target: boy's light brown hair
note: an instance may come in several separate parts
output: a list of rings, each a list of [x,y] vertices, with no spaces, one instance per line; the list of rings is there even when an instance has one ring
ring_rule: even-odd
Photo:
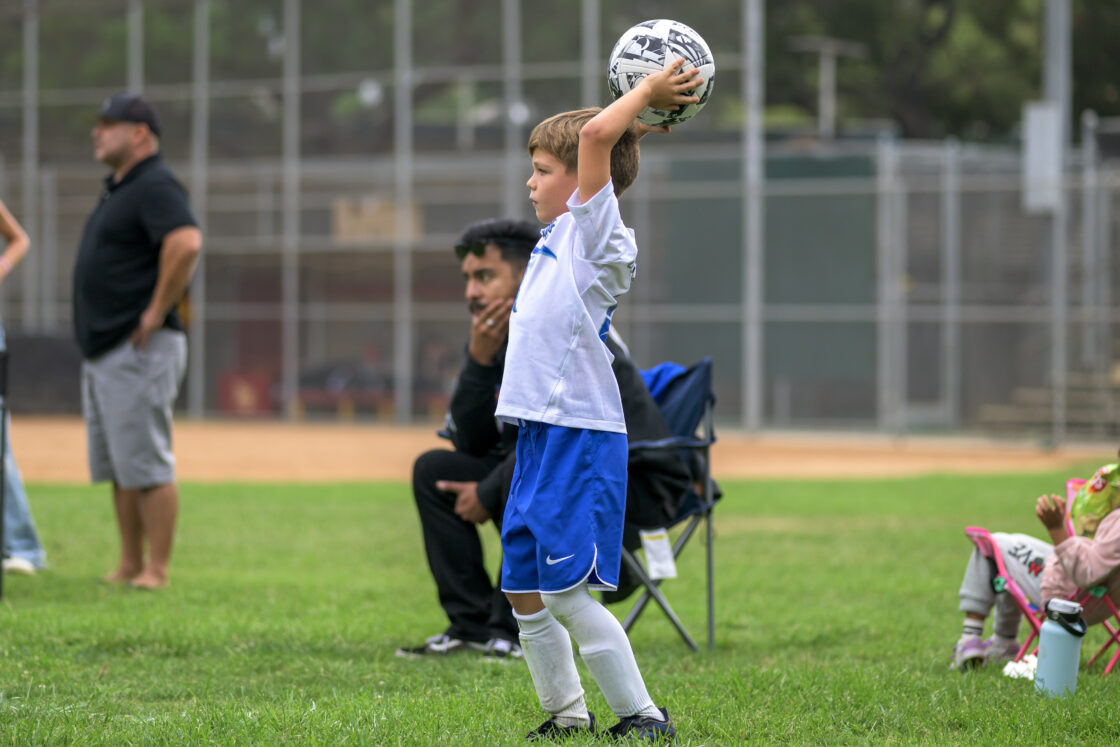
[[[586,123],[602,110],[599,106],[560,113],[542,121],[531,132],[528,143],[530,157],[539,149],[556,157],[565,167],[569,173],[577,173],[579,132]],[[639,137],[632,126],[619,139],[612,148],[610,160],[610,171],[615,195],[619,196],[636,180],[639,164]]]

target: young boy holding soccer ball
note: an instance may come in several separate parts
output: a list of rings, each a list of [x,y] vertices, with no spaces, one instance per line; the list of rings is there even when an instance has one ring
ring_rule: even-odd
[[[647,106],[668,111],[699,100],[689,92],[702,82],[695,68],[681,73],[682,59],[648,77],[604,109],[585,109],[555,115],[534,128],[528,144],[534,170],[527,184],[538,219],[548,224],[532,254],[510,316],[506,365],[496,415],[520,425],[515,471],[502,525],[502,588],[510,600],[520,629],[520,642],[542,707],[552,715],[527,738],[558,738],[594,728],[594,719],[586,707],[570,640],[575,637],[581,655],[619,721],[609,732],[619,739],[670,740],[676,731],[665,709],[656,707],[647,691],[625,631],[615,617],[589,594],[589,589],[614,590],[618,584],[626,490],[627,436],[619,394],[604,341],[619,296],[627,292],[636,267],[637,249],[632,231],[623,224],[616,197],[637,178],[639,138],[648,132],[668,132],[668,128],[643,126],[634,119]]]

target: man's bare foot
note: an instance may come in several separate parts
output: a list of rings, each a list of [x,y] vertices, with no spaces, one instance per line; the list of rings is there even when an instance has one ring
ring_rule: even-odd
[[[155,572],[146,568],[143,572],[133,578],[129,584],[132,588],[146,590],[152,590],[161,589],[167,587],[169,583],[167,575]]]
[[[117,568],[117,569],[103,577],[102,581],[106,583],[123,585],[132,581],[140,574],[140,570],[134,570],[123,568]]]

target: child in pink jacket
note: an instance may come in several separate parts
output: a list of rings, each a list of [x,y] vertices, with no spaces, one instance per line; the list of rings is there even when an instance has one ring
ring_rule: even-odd
[[[1114,510],[1103,516],[1092,537],[1069,535],[1065,520],[1065,500],[1055,495],[1039,496],[1036,507],[1036,514],[1048,531],[1053,544],[1053,556],[1046,564],[1042,579],[1042,593],[1043,603],[1053,598],[1066,598],[1078,590],[1087,590],[1098,585],[1105,586],[1112,601],[1120,606],[1120,573],[1115,573],[1120,566],[1120,511]],[[1094,624],[1103,621],[1111,613],[1102,598],[1090,598],[1084,605],[1083,615],[1087,623]]]
[[[1066,500],[1056,495],[1042,495],[1036,501],[1035,514],[1047,531],[1052,544],[1028,535],[993,533],[1008,573],[1033,605],[1041,609],[1050,598],[1067,598],[1076,591],[1103,585],[1113,602],[1120,605],[1120,510],[1115,510],[1120,502],[1119,468],[1113,464],[1099,470],[1075,499],[1067,521]],[[961,637],[955,647],[953,667],[963,671],[992,661],[1012,659],[1021,647],[1016,639],[1022,616],[1008,593],[996,593],[992,585],[993,564],[974,549],[960,587],[960,609],[965,615]],[[1083,615],[1090,625],[1108,618],[1109,610],[1102,598],[1091,598],[1084,605]],[[985,641],[982,636],[985,619],[994,607],[993,636]]]

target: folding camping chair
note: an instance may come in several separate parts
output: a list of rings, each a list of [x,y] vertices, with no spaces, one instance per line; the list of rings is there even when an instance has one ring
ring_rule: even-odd
[[[1033,605],[1007,572],[997,542],[985,528],[971,526],[965,528],[965,534],[972,541],[983,556],[993,562],[996,570],[992,583],[996,592],[1008,592],[1032,628],[1031,633],[1015,657],[1018,662],[1028,651],[1037,651],[1037,645],[1032,650],[1032,644],[1037,639],[1045,613]],[[1109,637],[1101,647],[1087,662],[1086,667],[1092,666],[1114,643],[1118,646],[1105,668],[1103,675],[1109,674],[1120,659],[1120,614],[1104,586],[1097,586],[1090,589],[1076,591],[1070,598],[1085,607],[1095,599],[1097,604],[1104,603],[1112,613],[1112,620],[1103,620],[1102,625]],[[1073,478],[1066,482],[1066,506],[1070,506],[1073,498],[1086,481],[1079,478]],[[1067,510],[1066,522],[1068,534],[1074,535],[1073,526]]]
[[[711,516],[718,495],[710,471],[710,447],[715,440],[712,417],[714,398],[712,390],[712,360],[706,357],[687,369],[667,362],[641,373],[672,435],[656,441],[631,442],[630,449],[675,449],[688,452],[690,466],[694,465],[695,489],[688,490],[678,503],[678,512],[671,526],[686,525],[671,548],[674,560],[678,557],[701,523],[705,523],[706,533],[708,648],[714,648],[713,534]],[[660,607],[688,646],[695,652],[700,649],[684,626],[660,588],[661,579],[651,579],[646,565],[633,553],[623,548],[622,560],[638,579],[644,590],[622,623],[628,633],[651,600]]]

